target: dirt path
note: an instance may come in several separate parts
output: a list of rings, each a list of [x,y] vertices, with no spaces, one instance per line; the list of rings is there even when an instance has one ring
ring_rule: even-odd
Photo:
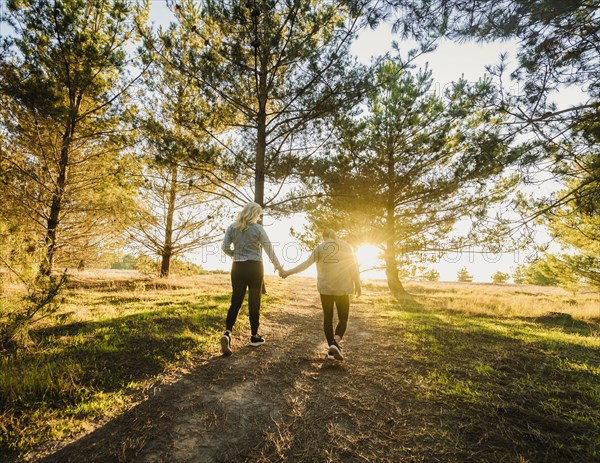
[[[387,330],[384,317],[376,312],[376,308],[359,300],[353,302],[344,351],[347,358],[344,362],[325,361],[325,344],[322,332],[322,315],[316,290],[306,293],[306,280],[290,278],[283,283],[291,296],[288,304],[274,304],[262,321],[262,331],[268,342],[259,348],[245,347],[246,335],[234,338],[234,356],[215,355],[174,383],[155,389],[155,394],[131,410],[42,460],[46,462],[228,462],[295,461],[299,462],[352,461],[435,461],[436,439],[426,431],[438,423],[443,411],[431,409],[432,405],[416,398],[419,386],[410,371],[414,367],[404,356],[398,335]]]

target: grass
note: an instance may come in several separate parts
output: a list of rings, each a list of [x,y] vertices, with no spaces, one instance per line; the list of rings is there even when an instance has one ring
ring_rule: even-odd
[[[90,421],[107,418],[118,413],[136,401],[139,395],[161,377],[169,374],[195,358],[213,350],[222,329],[230,297],[227,276],[220,275],[158,280],[134,276],[129,272],[75,274],[65,293],[66,298],[60,312],[54,319],[41,322],[30,333],[35,343],[0,360],[0,455],[23,456],[32,448],[46,441],[64,438],[83,430]],[[248,322],[240,317],[241,329]]]
[[[417,302],[403,307],[391,298],[383,281],[367,281],[359,301],[370,318],[367,326],[385,346],[364,344],[366,362],[347,377],[338,406],[347,408],[354,428],[364,431],[364,440],[346,441],[348,456],[371,451],[373,456],[395,451],[376,446],[376,436],[385,444],[397,431],[413,440],[416,448],[433,452],[430,461],[588,462],[600,459],[600,295],[591,293],[574,296],[557,289],[509,285],[430,283],[411,283],[406,286]],[[158,382],[167,382],[198,359],[215,354],[230,296],[229,275],[211,275],[163,280],[142,278],[127,272],[112,272],[104,274],[76,274],[65,291],[66,301],[58,315],[35,326],[31,333],[34,344],[0,360],[0,458],[26,457],[27,453],[45,442],[66,438],[87,428],[95,421],[104,421],[123,412],[149,393]],[[393,421],[378,423],[370,407],[381,412],[399,407],[405,397],[407,412],[398,411]],[[283,286],[273,285],[266,302],[284,300]],[[296,436],[282,434],[277,444],[286,447]],[[414,412],[413,420],[404,429],[401,419]],[[240,331],[248,330],[246,316],[239,317]],[[309,415],[300,412],[301,434]],[[314,280],[306,279],[306,285],[314,293]],[[369,395],[379,392],[374,402],[369,402]],[[331,447],[333,457],[342,447]],[[321,403],[314,412],[322,417]],[[379,425],[381,434],[372,434]],[[382,393],[389,401],[379,400]]]
[[[382,326],[400,335],[406,354],[410,359],[420,385],[418,397],[444,410],[444,421],[453,424],[449,429],[440,425],[438,438],[450,447],[464,445],[462,460],[497,461],[600,461],[600,328],[600,295],[591,293],[574,297],[554,288],[431,283],[407,285],[417,302],[413,307],[401,307],[386,294],[384,284],[370,281],[366,286],[380,310]],[[474,448],[482,454],[474,458]]]
[[[600,320],[600,293],[591,291],[583,292],[575,296],[557,287],[544,287],[528,285],[514,285],[510,284],[496,285],[488,283],[451,283],[441,282],[429,283],[421,282],[407,284],[407,290],[412,294],[417,296],[426,297],[431,307],[450,310],[495,316],[520,316],[529,318],[549,315],[553,313],[559,313],[582,320]],[[373,287],[382,287],[382,282],[368,283]]]

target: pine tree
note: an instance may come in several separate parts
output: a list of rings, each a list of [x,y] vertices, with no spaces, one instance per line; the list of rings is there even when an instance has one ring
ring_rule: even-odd
[[[532,262],[526,267],[524,271],[526,282],[527,284],[543,286],[558,286],[558,279],[552,266],[544,256],[537,259]]]
[[[0,84],[1,106],[6,134],[2,155],[11,173],[11,178],[3,177],[4,184],[19,201],[19,205],[37,226],[45,245],[45,257],[40,269],[42,274],[50,275],[57,252],[66,244],[83,240],[90,247],[98,244],[90,234],[100,235],[114,230],[112,216],[115,211],[127,207],[130,189],[125,173],[127,160],[121,156],[126,142],[122,135],[121,106],[129,83],[122,78],[128,63],[125,48],[134,36],[133,15],[144,16],[145,10],[136,11],[128,4],[118,0],[103,0],[92,2],[73,0],[50,2],[46,0],[9,1],[6,19],[16,33],[4,37]]]
[[[222,180],[227,174],[221,164],[221,153],[205,129],[210,126],[212,133],[217,133],[222,112],[211,106],[205,91],[191,76],[172,64],[176,50],[185,47],[192,49],[202,46],[199,42],[197,35],[178,24],[172,24],[166,29],[157,31],[164,44],[160,53],[153,52],[151,46],[143,52],[142,60],[147,68],[139,94],[138,121],[140,136],[140,153],[143,164],[140,208],[136,212],[133,226],[129,228],[129,237],[145,251],[160,258],[160,276],[169,276],[172,259],[194,250],[215,239],[219,229],[218,216],[222,204],[214,193],[216,186],[227,188]]]
[[[215,105],[222,105],[232,110],[227,122],[231,129],[218,137],[230,155],[230,171],[235,175],[236,185],[225,190],[239,204],[252,200],[264,206],[278,206],[276,200],[285,182],[294,176],[299,160],[312,154],[322,142],[322,121],[359,100],[366,84],[365,72],[349,58],[349,47],[360,23],[360,2],[345,1],[265,0],[237,0],[231,1],[212,0],[205,2],[201,10],[188,0],[174,6],[174,10],[182,25],[197,34],[204,46],[201,50],[183,47],[171,63],[196,79],[199,85],[211,93]],[[244,190],[249,185],[254,193]]]
[[[143,175],[145,182],[140,192],[144,202],[136,211],[132,225],[128,230],[128,235],[133,242],[141,247],[144,251],[160,258],[160,276],[169,277],[172,260],[215,240],[221,231],[217,217],[221,206],[209,196],[196,190],[191,182],[191,173],[173,163],[167,165],[149,164],[144,170]]]
[[[510,275],[504,272],[498,271],[496,271],[492,276],[492,282],[495,284],[502,284],[506,283],[509,279]]]
[[[548,227],[552,236],[567,252],[552,257],[556,266],[562,267],[558,277],[559,282],[567,276],[571,274],[571,280],[578,277],[585,284],[600,288],[600,208],[583,207],[578,201],[578,196],[587,203],[589,201],[585,189],[571,182],[570,189],[580,192],[577,196],[559,207],[553,208],[550,213],[546,214],[543,219],[543,223]],[[574,281],[566,285],[573,287]],[[582,182],[577,182],[580,186]]]
[[[338,142],[333,148],[332,156],[325,157],[307,167],[307,178],[313,178],[316,185],[311,190],[322,193],[323,198],[315,201],[308,215],[315,229],[330,225],[346,232],[350,241],[378,243],[383,247],[387,281],[391,292],[400,299],[407,297],[398,274],[399,267],[408,265],[431,248],[440,248],[459,217],[483,215],[487,206],[503,194],[500,190],[488,189],[485,182],[492,178],[498,179],[497,185],[504,185],[499,180],[503,170],[514,158],[506,143],[487,122],[494,117],[485,110],[485,102],[492,90],[484,80],[471,87],[463,81],[456,82],[442,97],[431,91],[432,79],[430,70],[413,72],[396,59],[380,63],[376,73],[376,91],[368,96],[367,110],[363,116],[352,114],[338,120],[336,133]]]
[[[468,273],[467,267],[463,267],[458,271],[457,276],[457,281],[460,282],[472,282],[473,278],[473,276],[472,275]]]
[[[567,183],[571,188],[552,197],[529,214],[528,221],[577,198],[572,204],[588,211],[600,202],[600,164],[598,160],[598,144],[600,137],[600,54],[597,45],[600,41],[600,26],[597,1],[513,0],[409,0],[391,0],[382,4],[387,13],[394,11],[396,15],[395,29],[405,37],[420,37],[435,33],[459,41],[518,40],[517,68],[509,77],[505,76],[507,65],[503,57],[498,65],[490,68],[500,84],[504,83],[519,89],[518,93],[504,92],[497,102],[498,109],[508,115],[510,124],[502,128],[508,133],[519,133],[522,144],[522,164],[532,166],[530,172],[544,171],[544,177],[557,181],[574,178],[579,181]],[[566,88],[577,89],[581,94],[580,101],[570,101],[559,106],[555,101],[555,95]],[[539,177],[531,179],[528,172],[524,172],[525,180],[539,181]]]
[[[427,281],[439,281],[440,276],[439,272],[434,269],[432,269],[428,271],[424,273],[423,272],[422,278]]]
[[[512,277],[515,284],[524,284],[526,281],[524,270],[525,266],[521,264],[518,264],[512,273]]]

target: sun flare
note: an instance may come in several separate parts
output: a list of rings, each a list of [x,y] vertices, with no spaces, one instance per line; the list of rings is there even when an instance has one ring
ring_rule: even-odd
[[[367,270],[376,267],[379,263],[379,258],[381,251],[377,246],[370,244],[366,243],[358,246],[356,253],[358,264],[361,271]]]

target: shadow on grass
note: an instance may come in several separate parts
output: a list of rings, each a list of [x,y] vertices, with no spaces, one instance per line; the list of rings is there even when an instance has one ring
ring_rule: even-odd
[[[71,361],[80,365],[83,375],[80,379],[82,387],[92,387],[108,393],[121,389],[129,382],[142,380],[159,373],[168,365],[195,351],[205,335],[221,329],[224,317],[223,309],[216,303],[209,307],[202,304],[189,304],[184,301],[144,312],[111,318],[106,320],[69,323],[38,330],[32,333],[35,340],[40,347],[49,351],[42,356],[49,362]]]
[[[389,323],[391,332],[396,328],[405,344],[405,356],[410,357],[411,371],[407,376],[419,375],[422,386],[417,403],[424,401],[438,405],[438,411],[434,412],[441,426],[437,431],[441,438],[455,447],[455,455],[437,455],[439,461],[489,461],[584,462],[596,460],[600,450],[596,436],[600,435],[600,351],[597,340],[586,325],[572,322],[575,326],[553,335],[551,329],[555,328],[557,319],[566,322],[562,317],[552,316],[548,319],[530,319],[523,325],[520,319],[497,318],[472,314],[426,309],[398,312],[401,328],[396,325],[394,315]],[[396,305],[390,311],[399,311]],[[428,432],[435,434],[435,427]]]
[[[109,405],[103,394],[126,392],[129,386],[156,376],[183,359],[205,352],[206,346],[222,327],[225,315],[224,301],[230,298],[217,296],[194,303],[187,301],[171,302],[168,306],[150,305],[146,311],[99,320],[62,324],[31,331],[36,349],[22,352],[18,357],[6,360],[1,377],[0,424],[7,433],[0,440],[0,454],[15,455],[27,449],[27,443],[37,435],[51,434],[51,427],[65,419],[95,417]]]
[[[542,316],[536,317],[520,317],[524,320],[533,322],[544,326],[548,328],[560,329],[566,333],[576,333],[586,336],[593,335],[597,336],[600,332],[600,321],[587,321],[574,318],[571,314],[560,312],[550,312]]]
[[[282,345],[271,344],[255,348],[246,346],[236,348],[233,356],[216,355],[171,385],[158,385],[156,394],[87,435],[39,461],[46,463],[57,462],[85,462],[166,461],[245,461],[244,452],[264,437],[265,428],[271,423],[274,410],[285,403],[285,397],[278,392],[293,389],[298,378],[312,367],[313,361],[297,355],[299,344],[290,341]],[[289,315],[285,322],[299,325],[303,320],[301,316]],[[186,458],[179,453],[191,440],[194,444]],[[307,347],[307,340],[299,335],[296,339],[303,347]],[[310,316],[316,320],[320,314]]]

